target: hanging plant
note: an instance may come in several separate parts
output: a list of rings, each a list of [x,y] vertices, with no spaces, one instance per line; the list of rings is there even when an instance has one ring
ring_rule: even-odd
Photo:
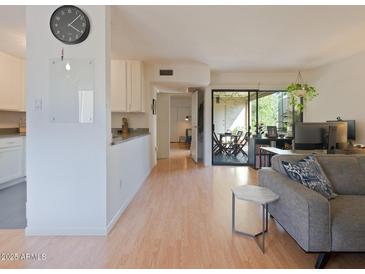
[[[315,97],[319,94],[318,93],[314,87],[304,83],[303,79],[300,72],[299,72],[295,83],[291,83],[287,88],[287,90],[289,94],[289,100],[290,104],[294,106],[295,109],[301,112],[303,112],[304,107],[304,103],[310,101]],[[303,102],[302,103],[301,98],[303,98]]]

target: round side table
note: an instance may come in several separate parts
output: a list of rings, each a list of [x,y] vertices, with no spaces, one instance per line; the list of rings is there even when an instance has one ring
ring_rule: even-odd
[[[232,231],[236,233],[242,234],[242,235],[251,237],[256,239],[257,236],[262,235],[262,244],[257,243],[263,253],[265,252],[265,234],[268,230],[268,204],[272,203],[278,200],[279,196],[267,188],[259,186],[251,185],[243,185],[237,186],[232,188]],[[250,234],[245,232],[236,230],[235,227],[235,199],[247,201],[262,205],[262,231],[258,233],[254,234]]]

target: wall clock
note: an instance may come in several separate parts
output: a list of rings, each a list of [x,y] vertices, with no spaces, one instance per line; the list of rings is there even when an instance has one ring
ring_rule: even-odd
[[[80,8],[73,6],[69,5],[65,5],[58,8],[54,11],[51,17],[50,22],[50,26],[52,33],[57,39],[66,44],[77,44],[82,42],[88,37],[90,29],[90,24],[89,20],[87,16]]]

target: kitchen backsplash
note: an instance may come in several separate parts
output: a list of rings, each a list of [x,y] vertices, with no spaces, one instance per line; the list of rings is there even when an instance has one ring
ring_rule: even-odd
[[[148,115],[145,113],[112,113],[112,119],[111,124],[112,122],[112,128],[121,128],[123,123],[121,118],[126,117],[128,120],[128,127],[131,128],[148,128]]]
[[[0,111],[0,128],[18,128],[19,126],[19,122],[21,121],[25,121],[26,117],[26,114],[23,112],[3,111]]]

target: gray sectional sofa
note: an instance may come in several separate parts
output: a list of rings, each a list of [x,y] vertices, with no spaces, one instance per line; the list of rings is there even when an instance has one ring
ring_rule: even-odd
[[[269,213],[296,241],[306,252],[316,252],[320,253],[315,267],[320,268],[325,265],[331,252],[365,252],[365,156],[361,155],[318,155],[317,158],[338,196],[334,199],[328,200],[320,194],[307,188],[299,183],[289,179],[281,163],[283,161],[296,161],[302,159],[304,155],[277,155],[272,158],[272,167],[259,170],[259,184],[270,189],[280,196],[279,200],[269,205]]]

